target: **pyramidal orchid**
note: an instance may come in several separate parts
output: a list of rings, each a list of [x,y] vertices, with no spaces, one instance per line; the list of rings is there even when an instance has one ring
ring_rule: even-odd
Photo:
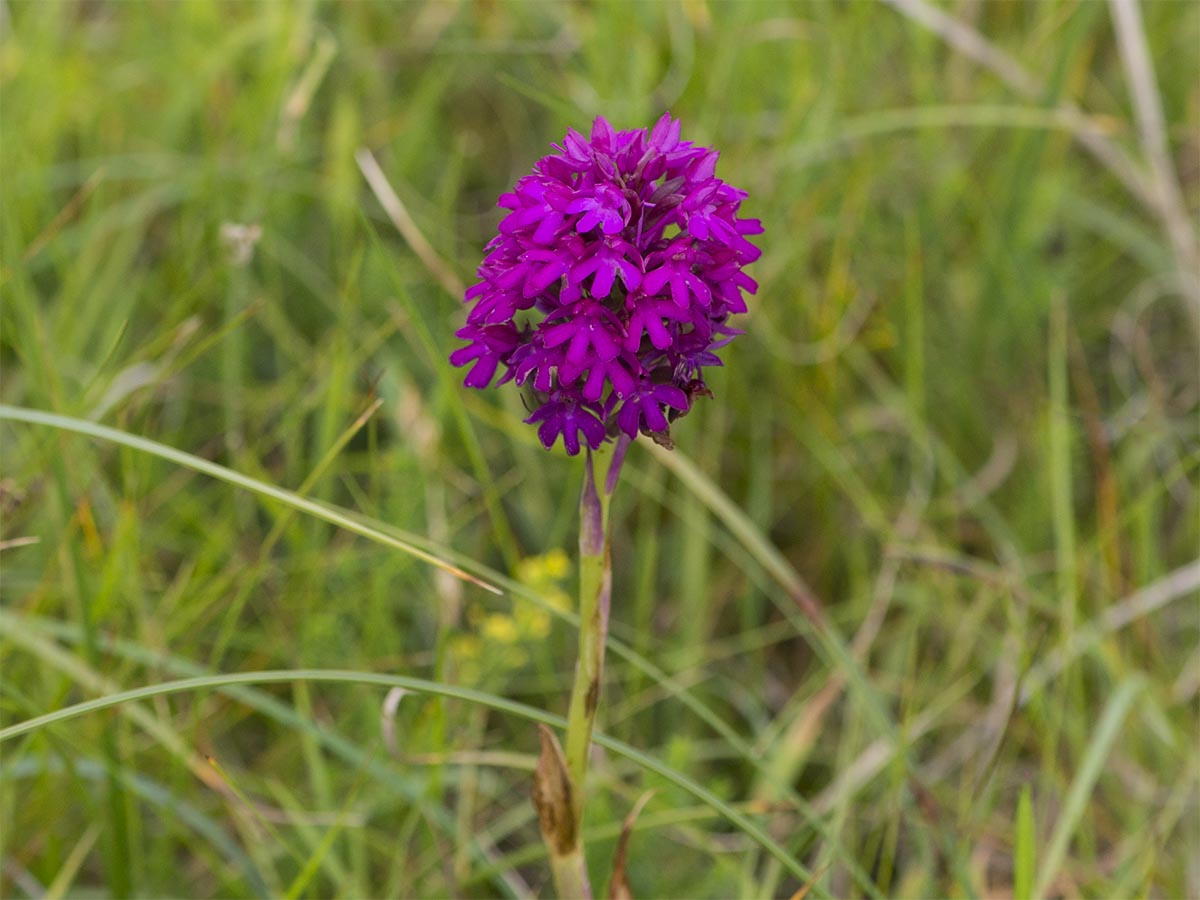
[[[548,450],[560,438],[570,456],[621,434],[633,439],[641,432],[669,444],[669,422],[688,412],[696,396],[709,395],[703,369],[722,365],[716,351],[739,333],[729,325],[730,316],[746,310],[743,294],[756,292],[757,284],[743,269],[761,254],[747,238],[763,231],[759,221],[737,215],[746,194],[715,177],[718,152],[680,139],[680,123],[666,114],[651,128],[616,132],[604,117],[596,118],[589,139],[573,130],[498,202],[507,212],[465,299],[472,306],[457,336],[468,343],[449,357],[455,366],[470,366],[465,385],[480,389],[512,380],[525,387],[540,440]]]
[[[522,387],[541,443],[550,450],[560,438],[569,456],[586,451],[580,510],[580,557],[579,650],[568,713],[565,752],[552,732],[543,726],[533,794],[559,897],[592,897],[581,835],[588,756],[600,693],[611,596],[610,502],[628,445],[641,433],[670,448],[670,422],[687,413],[698,396],[710,396],[703,371],[722,364],[717,352],[740,333],[729,324],[730,316],[747,311],[743,294],[754,294],[758,285],[743,269],[761,254],[747,237],[763,232],[759,221],[737,215],[746,194],[715,177],[718,152],[680,139],[680,123],[666,114],[651,128],[617,132],[603,116],[595,119],[589,139],[573,130],[498,202],[507,211],[465,298],[471,308],[457,336],[467,343],[449,356],[455,366],[469,366],[464,384],[480,389],[513,380]],[[596,479],[593,457],[615,442],[605,479]]]

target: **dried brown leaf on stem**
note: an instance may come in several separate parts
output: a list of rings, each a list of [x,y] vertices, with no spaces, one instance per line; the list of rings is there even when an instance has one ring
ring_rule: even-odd
[[[640,813],[656,791],[647,791],[641,795],[625,819],[623,823],[614,858],[613,871],[610,881],[608,893],[609,900],[633,900],[633,895],[628,882],[626,873],[628,844],[633,828]]]

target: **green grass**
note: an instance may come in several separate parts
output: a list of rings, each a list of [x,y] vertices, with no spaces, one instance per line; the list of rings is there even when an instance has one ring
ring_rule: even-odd
[[[747,213],[764,219],[758,293],[706,401],[674,428],[677,451],[635,445],[615,502],[613,634],[585,827],[594,884],[606,885],[623,817],[652,788],[629,845],[628,879],[637,897],[812,897],[1200,896],[1191,852],[1200,842],[1200,396],[1195,214],[1200,202],[1200,9],[1193,4],[1068,2],[939,5],[983,39],[938,30],[924,3],[659,2],[600,4],[6,1],[0,25],[0,897],[548,896],[548,866],[528,794],[540,723],[562,723],[574,660],[573,557],[579,464],[539,446],[514,390],[468,392],[445,360],[463,311],[458,298],[498,220],[494,200],[566,131],[602,113],[622,127],[645,126],[669,107],[691,138],[722,149],[718,174],[750,192]],[[403,207],[399,230],[361,168],[370,151]],[[262,229],[248,262],[239,262],[223,236],[232,222]]]

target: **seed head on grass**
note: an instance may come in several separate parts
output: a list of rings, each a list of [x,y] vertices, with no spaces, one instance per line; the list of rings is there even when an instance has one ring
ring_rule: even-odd
[[[617,132],[603,116],[595,119],[589,140],[573,130],[498,202],[508,211],[465,298],[472,306],[465,326],[455,334],[469,343],[449,357],[454,366],[472,365],[464,384],[482,390],[503,370],[497,384],[512,380],[526,388],[535,406],[526,422],[537,425],[541,442],[549,450],[560,436],[570,456],[580,451],[580,435],[592,450],[620,432],[632,439],[642,432],[669,444],[669,421],[688,411],[695,396],[708,394],[703,368],[722,364],[715,352],[741,333],[727,324],[731,315],[747,311],[742,292],[755,293],[758,284],[742,270],[761,254],[746,236],[763,232],[759,220],[737,217],[745,193],[714,177],[718,152],[680,140],[680,123],[666,114],[651,128]]]

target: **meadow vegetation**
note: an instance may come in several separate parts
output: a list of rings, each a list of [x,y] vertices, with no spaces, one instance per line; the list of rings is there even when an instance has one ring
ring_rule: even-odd
[[[0,8],[0,895],[8,897],[527,897],[551,890],[529,789],[541,721],[564,714],[572,664],[578,460],[541,449],[515,389],[469,392],[446,360],[465,313],[460,300],[500,216],[494,200],[565,132],[603,114],[620,128],[646,127],[669,108],[691,139],[723,150],[717,174],[751,193],[742,214],[763,219],[758,292],[706,400],[673,429],[676,451],[635,443],[615,505],[612,640],[585,826],[593,884],[606,884],[623,816],[651,789],[628,846],[628,882],[639,897],[1199,896],[1200,456],[1195,214],[1200,197],[1200,5],[1182,2],[709,2],[581,3],[7,0]]]

